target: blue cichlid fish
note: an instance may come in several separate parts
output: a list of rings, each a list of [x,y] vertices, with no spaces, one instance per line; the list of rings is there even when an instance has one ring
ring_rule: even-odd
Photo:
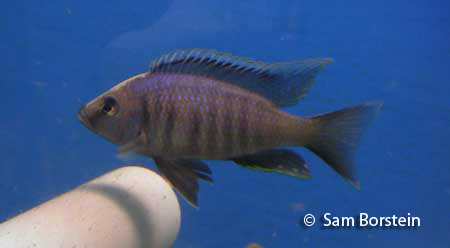
[[[303,179],[309,178],[311,174],[301,156],[283,147],[292,146],[306,147],[320,157],[341,176],[359,189],[359,183],[352,160],[362,130],[381,107],[382,103],[368,103],[309,118],[301,118],[281,111],[280,107],[293,106],[308,93],[317,75],[332,59],[314,59],[289,63],[266,64],[212,51],[195,49],[170,53],[154,61],[148,72],[127,79],[96,98],[81,109],[78,114],[78,118],[87,128],[111,142],[120,146],[119,153],[135,153],[153,158],[161,173],[186,200],[197,207],[198,179],[212,182],[210,168],[199,160],[230,160],[245,168],[279,173]]]

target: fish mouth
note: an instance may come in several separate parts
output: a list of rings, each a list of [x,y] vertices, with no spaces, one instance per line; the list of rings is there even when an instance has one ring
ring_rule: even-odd
[[[84,109],[85,108],[81,108],[78,113],[77,116],[79,121],[87,128],[91,130],[93,130],[93,127],[89,120],[89,119]]]

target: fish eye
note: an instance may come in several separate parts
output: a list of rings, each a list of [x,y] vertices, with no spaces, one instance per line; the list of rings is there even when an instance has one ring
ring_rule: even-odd
[[[114,98],[109,96],[104,99],[104,103],[102,108],[101,111],[103,113],[111,116],[116,114],[118,109],[117,102]]]

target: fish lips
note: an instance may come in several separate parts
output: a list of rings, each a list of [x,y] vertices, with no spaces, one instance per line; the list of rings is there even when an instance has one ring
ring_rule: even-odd
[[[81,108],[78,113],[77,116],[79,121],[87,128],[91,130],[93,130],[93,126],[89,119],[85,109],[83,108]]]

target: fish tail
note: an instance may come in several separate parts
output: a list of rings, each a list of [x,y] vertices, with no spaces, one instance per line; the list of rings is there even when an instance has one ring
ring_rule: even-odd
[[[316,154],[341,176],[349,182],[359,191],[360,189],[360,183],[356,174],[356,169],[353,162],[353,158],[362,133],[365,128],[375,116],[383,104],[379,102],[375,103],[369,103],[358,105],[340,110],[330,113],[320,115],[310,118],[312,130],[305,147]]]

